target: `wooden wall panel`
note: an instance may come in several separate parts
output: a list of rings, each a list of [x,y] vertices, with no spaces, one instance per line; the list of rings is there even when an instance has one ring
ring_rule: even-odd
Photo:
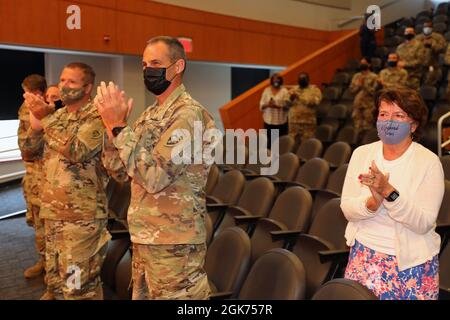
[[[69,16],[66,12],[67,7],[73,3],[66,1],[61,1],[59,8],[60,30],[60,46],[64,48],[81,50],[85,50],[103,52],[117,52],[116,21],[116,14],[115,10],[97,7],[79,3],[81,14],[81,30],[69,30],[66,25],[66,20]],[[103,37],[108,36],[110,37],[110,41],[105,41]]]
[[[194,52],[187,57],[192,60],[270,65],[288,65],[324,46],[337,38],[338,33],[289,26],[240,18],[174,6],[146,0],[28,0],[0,0],[0,43],[9,43],[66,49],[136,55],[141,55],[146,42],[151,37],[163,34],[175,36],[185,36],[193,39]],[[67,7],[72,4],[80,5],[82,30],[70,30],[66,29]],[[104,36],[110,36],[110,42],[104,42]]]
[[[163,19],[124,12],[117,12],[117,24],[116,28],[117,40],[117,51],[126,54],[137,54],[141,55],[145,47],[147,41],[151,38],[158,35],[165,34]]]
[[[272,64],[273,58],[273,54],[272,43],[273,37],[269,35],[263,34],[254,33],[246,32],[240,32],[240,42],[238,46],[240,49],[240,62],[244,63],[267,64]]]
[[[58,47],[59,43],[59,33],[58,4],[56,1],[36,0],[22,0],[8,1],[0,0],[0,43],[19,43],[31,45],[37,45]]]
[[[329,82],[337,68],[343,67],[349,59],[359,57],[359,41],[358,30],[354,30],[340,39],[320,49],[285,69],[280,73],[284,78],[286,84],[295,84],[297,80],[298,74],[302,71],[308,72],[311,78],[311,82],[320,86],[323,83]],[[259,110],[259,101],[263,91],[269,84],[269,80],[266,80],[244,93],[221,108],[220,113],[225,128],[235,129],[240,128],[246,130],[250,128],[259,129],[263,126],[262,116]]]
[[[95,6],[113,9],[116,9],[116,4],[117,0],[109,0],[107,1],[103,0],[72,0],[71,3],[72,4],[77,4],[75,5],[84,4],[93,5]],[[123,0],[119,0],[119,2],[123,2]]]

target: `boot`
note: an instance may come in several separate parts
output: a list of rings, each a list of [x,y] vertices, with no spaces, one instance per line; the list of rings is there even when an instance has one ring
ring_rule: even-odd
[[[44,268],[43,261],[41,260],[39,260],[36,264],[29,268],[25,270],[24,275],[24,277],[28,279],[33,278],[34,278],[40,275],[44,272]]]
[[[40,300],[56,300],[55,296],[53,294],[48,291],[47,291],[41,296]]]

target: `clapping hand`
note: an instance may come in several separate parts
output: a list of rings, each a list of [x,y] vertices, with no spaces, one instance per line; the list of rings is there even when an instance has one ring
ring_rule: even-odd
[[[100,85],[97,89],[97,94],[94,99],[94,103],[96,106],[104,124],[107,129],[110,136],[112,129],[116,127],[122,127],[127,125],[127,120],[132,110],[133,104],[133,98],[127,99],[124,91],[120,91],[118,86],[111,82],[106,87],[106,83],[102,81]]]
[[[368,186],[371,192],[373,201],[369,199],[367,204],[371,210],[376,211],[381,204],[384,199],[384,195],[390,191],[395,189],[389,184],[389,173],[384,174],[379,170],[374,161],[373,160],[371,166],[369,169],[369,173],[359,175],[359,180],[362,184]]]
[[[42,96],[27,92],[23,94],[23,96],[26,104],[30,111],[34,116],[36,119],[40,120],[49,114],[50,114],[53,109],[53,107],[52,107],[46,103],[45,102]]]

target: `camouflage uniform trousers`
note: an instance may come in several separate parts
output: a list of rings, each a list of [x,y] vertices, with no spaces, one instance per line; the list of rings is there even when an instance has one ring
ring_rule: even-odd
[[[297,141],[302,141],[313,137],[315,133],[317,122],[316,114],[315,110],[308,107],[302,106],[295,106],[290,109],[289,116],[289,135]]]
[[[101,269],[106,255],[107,245],[108,241],[111,237],[106,229],[107,219],[70,221],[55,220],[45,219],[46,251],[47,290],[54,295],[57,300],[103,300],[103,295],[102,282],[100,278]]]
[[[168,245],[144,245],[134,243],[133,247],[132,264],[133,300],[147,300],[168,299],[166,300],[183,299],[205,300],[209,298],[210,290],[206,273],[203,268],[206,252],[206,244]]]
[[[354,108],[352,115],[353,120],[355,128],[360,129],[369,129],[374,127],[374,114],[375,108],[374,101],[373,97],[369,96],[361,96],[363,95],[355,97]]]
[[[422,68],[421,66],[417,67],[412,67],[406,68],[408,72],[407,85],[410,88],[415,90],[419,90],[421,84]]]
[[[34,225],[35,233],[35,242],[36,248],[43,262],[44,260],[45,263],[45,227],[44,220],[39,217],[40,206],[32,205],[32,209]]]

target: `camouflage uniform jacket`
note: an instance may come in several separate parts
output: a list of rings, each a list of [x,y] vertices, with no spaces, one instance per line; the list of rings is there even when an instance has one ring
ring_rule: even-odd
[[[297,86],[293,88],[289,91],[289,94],[294,94],[298,97],[292,102],[292,106],[289,111],[289,122],[294,123],[300,123],[304,122],[309,123],[312,121],[310,118],[314,118],[315,123],[315,110],[313,107],[317,106],[322,100],[322,94],[320,90],[316,85],[310,85],[305,88],[301,88]]]
[[[44,169],[42,185],[40,218],[69,221],[103,219],[107,217],[107,200],[105,191],[108,178],[106,172],[101,163],[101,152],[104,130],[104,126],[95,106],[90,101],[76,112],[68,112],[66,107],[60,109],[41,120],[44,131],[32,131],[26,142],[26,148],[31,152],[45,140],[44,157]]]
[[[358,72],[353,76],[351,84],[350,89],[352,93],[358,93],[355,97],[355,101],[366,98],[371,99],[375,93],[378,83],[377,81],[378,77],[375,73],[371,72],[364,73],[362,72]]]
[[[204,220],[206,212],[205,199],[205,186],[210,165],[203,161],[199,164],[175,164],[171,159],[172,150],[176,147],[188,145],[194,143],[194,122],[200,123],[203,132],[208,129],[216,129],[213,119],[202,106],[186,92],[184,86],[180,85],[166,100],[161,106],[155,104],[144,111],[132,128],[128,127],[124,128],[119,135],[110,142],[106,140],[103,155],[103,162],[110,175],[117,180],[124,181],[131,178],[131,198],[128,214],[128,224],[132,242],[142,244],[200,244],[206,241],[206,233]],[[183,129],[190,133],[190,137],[181,135],[172,135],[176,129]],[[203,150],[208,147],[212,147],[213,143],[202,142]],[[197,136],[195,140],[202,141],[202,136]]]
[[[44,144],[42,143],[30,152],[25,146],[28,136],[32,133],[32,129],[30,126],[30,121],[29,110],[26,104],[24,102],[19,109],[18,115],[19,119],[18,138],[18,144],[26,170],[26,179],[29,181],[24,186],[27,197],[27,202],[29,201],[31,205],[40,206],[40,200],[39,193],[41,184],[43,160],[42,157]]]
[[[383,88],[390,88],[394,86],[406,86],[407,84],[408,76],[408,72],[404,69],[397,67],[388,67],[380,71],[379,75],[379,79],[383,82]]]
[[[426,48],[424,45],[426,54],[425,56],[424,63],[427,66],[433,63],[437,65],[439,61],[431,61],[433,60],[437,60],[438,58],[439,53],[444,52],[444,51],[446,47],[447,43],[445,39],[441,34],[434,32],[433,32],[430,37],[431,37],[431,48]],[[415,37],[415,39],[423,44],[426,38],[424,34],[420,34]]]

